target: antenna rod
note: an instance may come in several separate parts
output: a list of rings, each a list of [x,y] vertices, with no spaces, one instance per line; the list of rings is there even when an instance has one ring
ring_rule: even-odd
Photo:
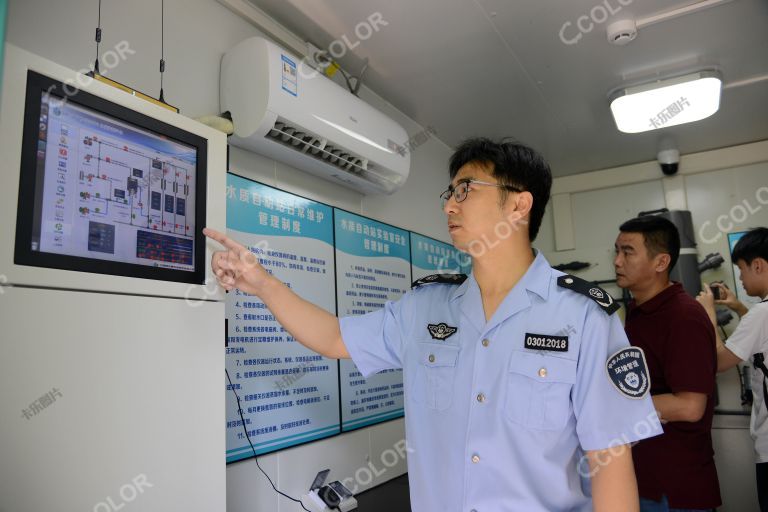
[[[165,103],[164,97],[163,82],[163,75],[165,70],[164,49],[164,0],[161,0],[161,56],[159,69],[160,71],[160,90],[159,101]]]
[[[101,0],[98,0],[98,21],[96,30],[95,34],[96,48],[96,56],[94,64],[94,74],[100,74],[99,65],[99,46],[102,39],[101,18]]]

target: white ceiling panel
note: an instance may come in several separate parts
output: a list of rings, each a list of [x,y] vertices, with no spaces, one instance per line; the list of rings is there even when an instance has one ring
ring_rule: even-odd
[[[622,18],[641,18],[697,2],[653,0],[519,0],[389,0],[249,0],[302,38],[322,48],[345,36],[354,47],[339,62],[354,75],[367,57],[370,63],[364,83],[422,125],[435,127],[438,137],[452,146],[468,136],[513,137],[540,149],[560,176],[654,159],[661,138],[672,138],[683,154],[768,139],[768,79],[724,90],[719,112],[704,121],[639,134],[624,134],[615,129],[606,94],[613,88],[705,68],[715,68],[721,71],[726,84],[768,74],[768,3],[764,0],[737,0],[642,28],[636,40],[625,46],[612,46],[606,41],[606,24]],[[355,34],[356,26],[378,12],[387,24],[362,42]],[[576,21],[591,14],[596,21],[581,25],[591,31],[580,34]]]

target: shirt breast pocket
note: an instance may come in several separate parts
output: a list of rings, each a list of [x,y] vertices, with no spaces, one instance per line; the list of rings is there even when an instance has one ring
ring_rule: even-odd
[[[459,351],[459,346],[426,342],[417,342],[417,350],[418,363],[416,367],[416,377],[413,391],[415,402],[435,410],[444,410],[451,406]]]
[[[510,421],[532,429],[543,430],[559,430],[564,428],[572,414],[571,391],[576,378],[576,361],[534,353],[514,352],[508,368],[505,412]]]

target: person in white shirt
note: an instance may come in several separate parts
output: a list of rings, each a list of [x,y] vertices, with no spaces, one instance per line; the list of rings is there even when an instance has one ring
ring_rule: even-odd
[[[742,285],[749,296],[760,297],[763,301],[749,309],[735,297],[734,293],[723,284],[713,284],[719,288],[721,299],[716,301],[712,292],[708,286],[704,286],[697,299],[706,309],[714,326],[717,339],[718,372],[722,372],[731,368],[744,361],[751,361],[755,369],[752,376],[753,403],[750,430],[755,443],[756,459],[756,474],[758,497],[761,512],[768,512],[768,367],[765,362],[768,355],[768,263],[768,228],[762,227],[751,230],[740,238],[732,251],[732,260],[739,268]],[[717,330],[715,304],[725,305],[742,317],[736,329],[723,344]]]

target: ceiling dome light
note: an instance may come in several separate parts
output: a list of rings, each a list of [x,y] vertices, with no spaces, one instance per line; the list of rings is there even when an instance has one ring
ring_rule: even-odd
[[[617,128],[624,133],[636,133],[674,126],[704,119],[714,114],[719,108],[722,80],[716,71],[702,71],[683,76],[658,81],[642,85],[615,90],[609,96],[610,106]]]

